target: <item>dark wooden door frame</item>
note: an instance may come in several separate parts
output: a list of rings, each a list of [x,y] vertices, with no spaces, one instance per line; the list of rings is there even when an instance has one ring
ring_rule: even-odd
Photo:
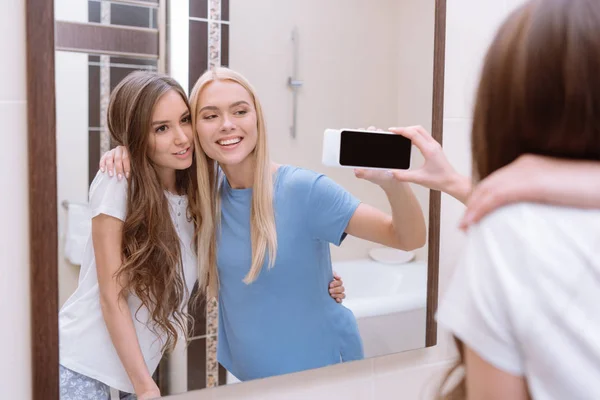
[[[32,395],[34,400],[48,399],[59,400],[58,354],[58,262],[56,144],[55,95],[54,12],[54,0],[26,0],[27,106],[28,128],[30,266],[32,377]]]
[[[58,307],[58,246],[56,154],[54,5],[54,0],[26,0],[27,114],[28,120],[29,210],[30,245],[31,346],[32,350],[32,400],[59,400]],[[434,346],[437,341],[437,327],[434,317],[437,306],[438,291],[441,193],[431,190],[429,210],[428,296],[427,294],[426,347]],[[436,0],[432,121],[432,136],[442,143],[444,90],[445,39],[446,23],[446,0]]]
[[[437,310],[439,285],[439,261],[440,239],[441,192],[431,190],[429,200],[429,224],[428,241],[429,245],[428,258],[426,331],[426,347],[436,346],[437,342],[437,324],[435,320],[435,314]],[[432,136],[443,146],[444,95],[445,71],[446,13],[446,0],[435,0],[434,57],[433,81],[432,116]]]

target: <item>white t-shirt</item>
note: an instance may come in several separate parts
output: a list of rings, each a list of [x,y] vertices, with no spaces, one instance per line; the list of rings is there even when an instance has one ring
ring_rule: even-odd
[[[600,399],[600,211],[530,204],[516,204],[498,210],[470,229],[466,249],[441,303],[437,316],[438,322],[496,368],[526,379],[531,396],[535,399]]]
[[[121,391],[133,393],[134,389],[112,343],[103,317],[99,299],[99,289],[92,238],[90,230],[80,271],[78,287],[59,312],[59,333],[60,363],[67,368],[102,382]],[[92,218],[100,214],[105,214],[124,221],[126,216],[127,182],[98,172],[90,188],[90,207]],[[197,258],[192,246],[194,234],[193,222],[187,220],[186,210],[188,201],[186,196],[178,196],[165,192],[170,204],[171,216],[180,240],[186,287],[190,294],[197,279]],[[142,302],[136,297],[130,294],[128,301],[141,350],[150,374],[154,372],[162,356],[161,348],[164,343],[164,336],[158,337],[145,325],[149,320],[149,310],[144,307],[137,311]]]

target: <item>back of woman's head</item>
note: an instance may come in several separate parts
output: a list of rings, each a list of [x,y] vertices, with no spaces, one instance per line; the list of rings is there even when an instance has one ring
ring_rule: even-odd
[[[486,56],[476,99],[472,135],[473,167],[476,178],[483,179],[495,171],[507,165],[523,154],[528,153],[574,159],[600,160],[600,0],[531,0],[511,14],[499,30]],[[459,379],[456,385],[449,385],[449,381],[456,382],[453,375],[464,363],[464,345],[455,338],[459,352],[459,360],[446,376],[439,399],[458,400],[467,398],[465,379]]]
[[[532,0],[514,12],[501,27],[487,54],[476,99],[472,136],[473,141],[474,175],[481,179],[511,162],[524,153],[529,153],[574,159],[600,160],[600,2],[596,0]]]
[[[123,228],[122,249],[124,257],[123,263],[116,276],[125,283],[120,295],[135,294],[148,309],[151,317],[150,326],[155,332],[166,335],[166,340],[163,344],[164,349],[171,349],[180,335],[187,333],[188,316],[181,308],[188,295],[182,272],[182,253],[178,236],[170,216],[169,205],[157,169],[151,158],[153,148],[151,139],[153,114],[158,102],[166,93],[174,91],[180,95],[189,113],[189,105],[184,91],[176,81],[165,75],[152,72],[136,71],[124,78],[112,92],[108,109],[107,121],[111,136],[115,142],[127,148],[131,161],[131,176],[128,181],[127,210]],[[190,168],[175,171],[177,192],[188,195],[188,215],[194,222],[199,223],[197,199],[197,184],[195,163]]]

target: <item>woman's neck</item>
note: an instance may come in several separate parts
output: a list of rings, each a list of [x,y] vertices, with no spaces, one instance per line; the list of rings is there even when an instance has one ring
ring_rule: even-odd
[[[256,170],[256,160],[254,155],[251,155],[239,164],[231,165],[219,165],[225,174],[232,189],[244,189],[251,188],[254,183],[254,178]]]
[[[157,170],[161,184],[163,189],[173,194],[178,194],[178,191],[176,183],[176,172],[174,169],[166,168],[158,168]]]

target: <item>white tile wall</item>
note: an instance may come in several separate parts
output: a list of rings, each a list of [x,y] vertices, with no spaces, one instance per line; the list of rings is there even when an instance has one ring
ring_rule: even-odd
[[[31,395],[31,373],[29,279],[28,214],[27,121],[25,59],[25,0],[3,0],[0,9],[0,47],[2,60],[0,64],[0,120],[2,124],[0,135],[3,150],[0,159],[0,266],[0,318],[2,325],[0,332],[3,354],[0,360],[0,397],[8,399],[29,399]]]
[[[475,92],[481,66],[485,52],[499,24],[506,15],[506,5],[504,1],[492,0],[447,0],[446,73],[445,96],[445,118],[470,118],[472,111],[472,100]]]
[[[440,238],[440,298],[442,298],[448,279],[451,275],[463,245],[464,235],[457,227],[464,212],[465,208],[460,202],[448,195],[442,194]],[[471,176],[470,133],[472,120],[468,118],[444,118],[444,149],[451,163],[460,174]]]
[[[2,60],[0,63],[0,103],[7,102],[26,101],[26,76],[25,71],[26,67],[25,28],[24,22],[25,18],[25,0],[3,0],[0,9],[0,47]]]
[[[508,13],[512,12],[515,9],[520,6],[524,4],[526,2],[523,0],[505,0],[507,5]]]
[[[432,399],[438,391],[441,382],[445,374],[452,365],[452,362],[443,362],[410,368],[400,371],[394,371],[386,373],[375,374],[373,378],[374,384],[373,399],[409,399],[413,400],[422,399]],[[399,376],[401,376],[402,384],[397,383]]]

